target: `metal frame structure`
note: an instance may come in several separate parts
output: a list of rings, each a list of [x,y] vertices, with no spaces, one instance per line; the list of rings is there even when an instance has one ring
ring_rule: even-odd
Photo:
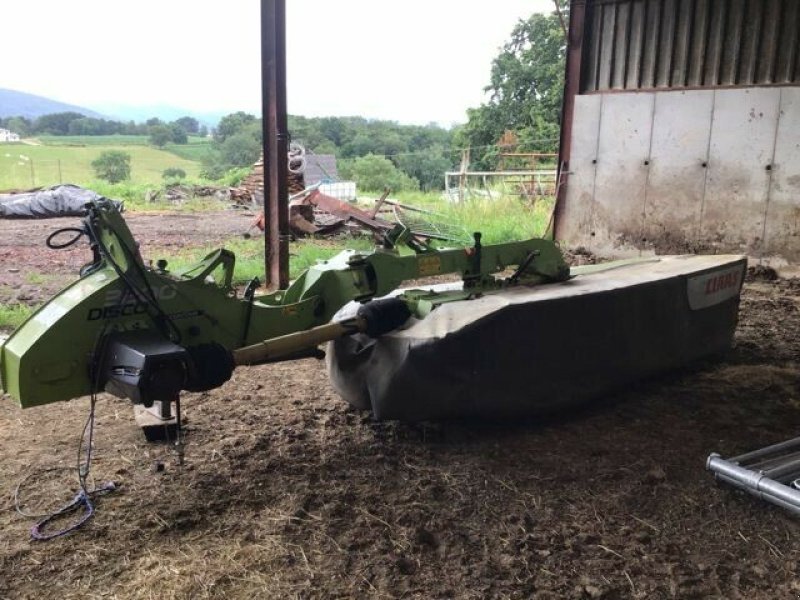
[[[708,470],[714,472],[717,479],[757,497],[800,515],[800,437],[724,460],[719,454],[713,453],[708,457],[706,465]]]

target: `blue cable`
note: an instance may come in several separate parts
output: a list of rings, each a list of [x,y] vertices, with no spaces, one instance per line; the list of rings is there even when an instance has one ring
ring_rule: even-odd
[[[116,484],[112,481],[104,484],[100,487],[87,493],[83,488],[78,492],[71,502],[43,519],[34,525],[30,530],[31,536],[34,540],[43,541],[48,541],[75,531],[84,525],[94,515],[95,509],[92,500],[92,496],[107,493],[116,490]],[[85,506],[85,511],[82,517],[78,521],[66,528],[50,533],[42,533],[43,530],[50,522],[59,517],[81,508]]]

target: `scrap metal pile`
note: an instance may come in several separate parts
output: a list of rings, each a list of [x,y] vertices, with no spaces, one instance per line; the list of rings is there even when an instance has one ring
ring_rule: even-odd
[[[370,234],[379,240],[399,224],[420,238],[464,241],[469,239],[468,233],[450,224],[444,216],[422,208],[407,205],[388,199],[389,189],[385,192],[372,208],[365,209],[323,191],[322,184],[338,180],[335,164],[335,157],[309,154],[298,144],[293,143],[290,148],[288,158],[287,186],[289,195],[289,224],[292,234],[297,237],[348,234]],[[230,198],[244,207],[264,206],[264,163],[263,155],[253,167],[253,171],[242,182],[237,194],[232,194]],[[250,229],[257,227],[262,231],[267,227],[266,219],[263,209],[252,223]],[[310,175],[309,171],[312,167],[321,172]],[[323,165],[323,158],[331,159],[331,164]]]
[[[289,203],[289,225],[293,235],[300,237],[312,235],[363,234],[370,234],[378,240],[382,239],[386,233],[400,225],[417,238],[453,241],[462,241],[469,238],[468,233],[460,227],[449,222],[446,216],[423,208],[404,204],[388,198],[389,189],[376,201],[371,211],[323,193],[314,186],[292,196]],[[251,227],[258,227],[262,232],[266,227],[266,218],[263,210],[253,222]]]

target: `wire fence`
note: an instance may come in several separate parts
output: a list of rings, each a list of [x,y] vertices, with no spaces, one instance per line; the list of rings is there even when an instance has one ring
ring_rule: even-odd
[[[50,161],[39,161],[28,158],[17,158],[16,162],[7,160],[0,162],[0,189],[26,189],[58,184],[69,180],[70,174],[78,175],[78,169],[70,168],[69,164],[60,160]]]
[[[58,159],[40,159],[17,153],[11,154],[0,149],[0,190],[17,190],[43,187],[66,183],[84,184],[97,179],[89,158],[82,160]],[[199,165],[193,170],[185,161],[177,160],[174,165],[160,158],[138,157],[134,155],[131,160],[131,182],[138,184],[148,184],[161,185],[164,180],[163,176],[164,170],[172,166],[178,166],[192,177],[199,173],[200,169]]]

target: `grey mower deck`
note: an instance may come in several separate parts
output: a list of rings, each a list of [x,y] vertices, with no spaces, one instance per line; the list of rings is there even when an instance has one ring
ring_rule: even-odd
[[[328,363],[331,379],[338,392],[354,406],[372,410],[377,419],[419,420],[481,416],[495,418],[555,411],[599,397],[654,374],[674,369],[728,349],[736,326],[740,291],[746,268],[746,258],[739,256],[671,256],[573,268],[573,280],[529,288],[515,288],[468,301],[443,304],[424,319],[411,319],[405,328],[374,340],[358,334],[329,344]]]

